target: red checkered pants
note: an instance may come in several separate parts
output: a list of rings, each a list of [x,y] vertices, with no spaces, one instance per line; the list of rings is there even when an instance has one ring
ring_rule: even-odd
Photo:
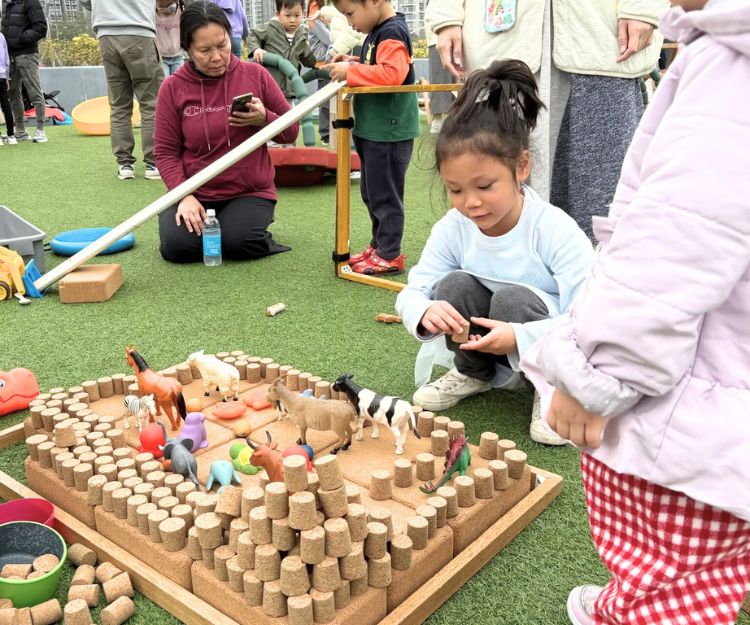
[[[599,625],[730,625],[735,623],[743,599],[750,586],[750,524],[729,513],[698,502],[684,495],[636,477],[618,473],[587,454],[582,452],[581,465],[592,536],[600,556],[613,576],[594,604],[594,624]]]

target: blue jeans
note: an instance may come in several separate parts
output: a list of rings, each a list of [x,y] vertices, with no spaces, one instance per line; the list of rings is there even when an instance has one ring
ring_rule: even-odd
[[[231,37],[231,41],[232,53],[234,55],[238,58],[242,59],[242,37]]]
[[[174,74],[184,62],[184,56],[181,54],[173,57],[162,57],[162,64],[164,71],[165,77]]]

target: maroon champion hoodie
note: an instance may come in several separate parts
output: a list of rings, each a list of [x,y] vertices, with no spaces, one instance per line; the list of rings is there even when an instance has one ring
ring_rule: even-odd
[[[266,109],[268,123],[291,109],[282,92],[269,73],[259,64],[240,61],[233,55],[228,70],[223,76],[216,78],[208,77],[197,72],[191,63],[186,63],[163,83],[158,95],[155,121],[154,148],[156,163],[164,183],[170,191],[259,131],[258,127],[231,127],[229,121],[232,98],[250,92],[260,99]],[[265,144],[198,189],[194,194],[201,201],[222,200],[245,195],[250,195],[275,200],[277,196],[274,180],[274,168]],[[292,143],[296,141],[300,125],[296,122],[273,139],[280,143]]]

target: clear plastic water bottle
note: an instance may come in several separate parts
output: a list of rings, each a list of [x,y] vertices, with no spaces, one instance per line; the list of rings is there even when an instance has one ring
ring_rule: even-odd
[[[204,223],[202,238],[203,240],[203,248],[204,264],[207,266],[216,266],[221,265],[222,261],[221,232],[220,224],[215,215],[215,209],[208,209],[206,212],[207,216]]]

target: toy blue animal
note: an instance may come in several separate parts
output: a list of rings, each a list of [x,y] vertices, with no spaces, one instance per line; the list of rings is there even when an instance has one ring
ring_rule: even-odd
[[[231,485],[233,481],[238,484],[242,484],[239,474],[235,471],[231,462],[223,460],[217,460],[212,462],[206,484],[206,490],[210,491],[215,481],[221,485],[217,492],[219,495],[224,488]]]
[[[201,486],[197,478],[197,463],[191,451],[194,444],[192,439],[182,439],[168,438],[165,427],[159,421],[159,424],[163,432],[166,443],[163,447],[159,446],[160,450],[163,452],[164,458],[171,461],[171,470],[175,473],[189,479],[195,483],[199,491]]]

